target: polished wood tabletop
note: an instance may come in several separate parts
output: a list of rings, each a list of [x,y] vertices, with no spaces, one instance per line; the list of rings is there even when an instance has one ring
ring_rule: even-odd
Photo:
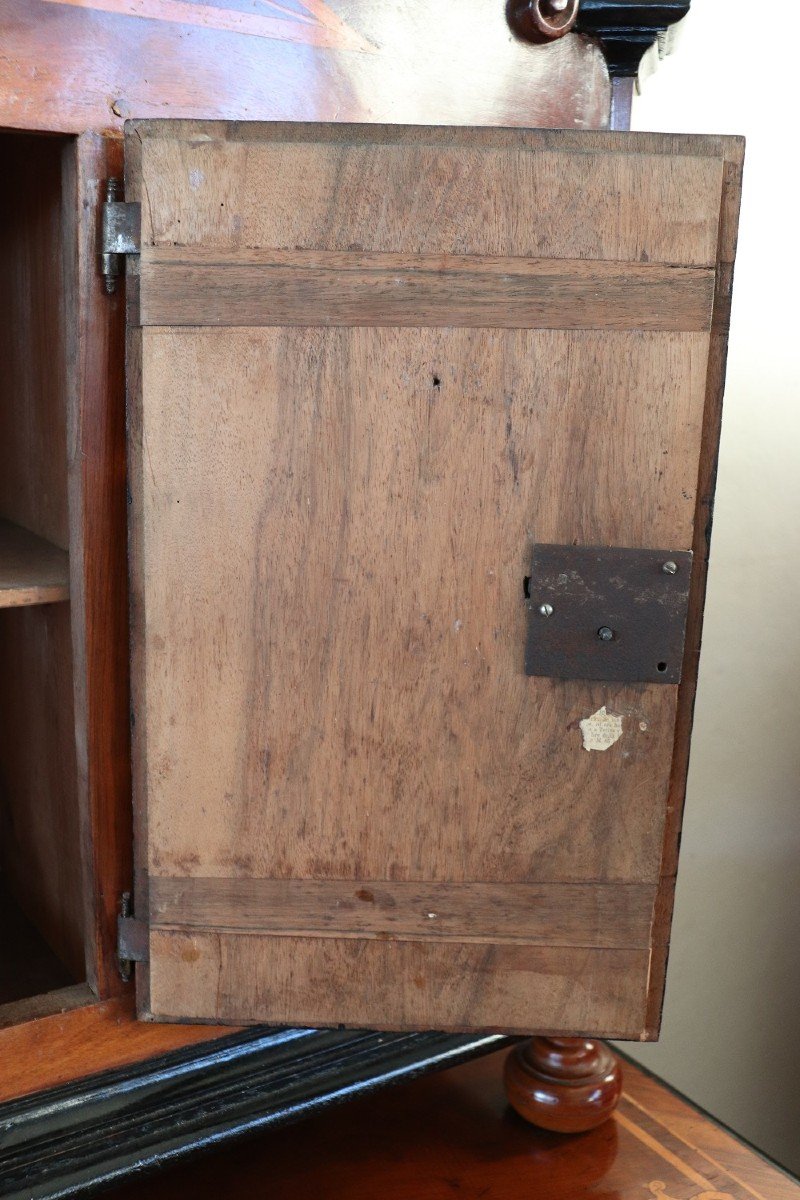
[[[167,1169],[146,1181],[131,1181],[110,1191],[117,1200],[215,1197],[332,1200],[585,1200],[800,1200],[800,1184],[649,1075],[624,1062],[624,1093],[615,1116],[590,1133],[568,1136],[537,1131],[509,1109],[502,1087],[502,1052],[347,1103],[295,1125],[275,1129]]]

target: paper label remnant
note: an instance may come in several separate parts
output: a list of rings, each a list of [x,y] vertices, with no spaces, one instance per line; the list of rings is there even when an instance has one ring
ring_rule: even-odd
[[[605,705],[593,714],[579,722],[584,749],[588,751],[605,751],[618,741],[623,731],[623,717],[607,712]]]

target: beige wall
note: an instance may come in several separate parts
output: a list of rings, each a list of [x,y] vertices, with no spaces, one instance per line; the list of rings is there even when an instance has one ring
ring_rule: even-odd
[[[796,50],[797,1],[695,0],[674,52],[644,84],[634,108],[634,129],[739,133],[747,136],[744,192],[705,629],[662,1038],[658,1045],[633,1049],[637,1058],[787,1167],[800,1173],[800,303],[798,296],[800,221],[800,66]]]

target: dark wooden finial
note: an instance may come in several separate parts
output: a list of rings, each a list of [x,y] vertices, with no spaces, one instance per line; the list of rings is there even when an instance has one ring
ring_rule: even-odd
[[[516,34],[525,40],[535,42],[544,42],[559,38],[571,30],[577,20],[579,0],[509,0],[506,8],[509,25]]]
[[[621,1093],[622,1075],[619,1062],[604,1043],[587,1039],[535,1037],[514,1048],[506,1059],[505,1072],[506,1093],[511,1106],[526,1120],[542,1128],[561,1133],[578,1133],[594,1128],[609,1118],[616,1107]]]

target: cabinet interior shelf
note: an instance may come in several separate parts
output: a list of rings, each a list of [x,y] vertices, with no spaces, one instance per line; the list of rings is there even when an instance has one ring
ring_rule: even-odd
[[[0,608],[36,605],[65,601],[69,598],[69,568],[67,552],[11,522],[0,519]]]

